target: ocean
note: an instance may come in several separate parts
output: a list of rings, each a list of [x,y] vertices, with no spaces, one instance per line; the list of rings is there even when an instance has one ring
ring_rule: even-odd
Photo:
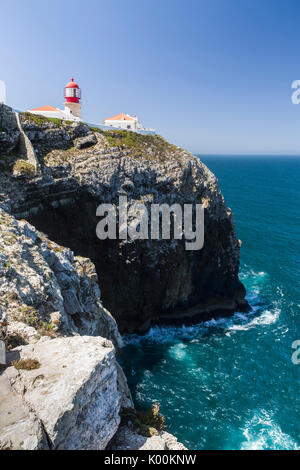
[[[233,210],[238,238],[242,239],[240,277],[247,290],[247,297],[252,311],[248,314],[236,312],[232,317],[200,323],[192,326],[154,327],[144,336],[126,336],[124,349],[120,361],[126,373],[135,404],[138,409],[148,409],[155,402],[159,402],[161,413],[165,416],[167,429],[190,449],[300,449],[300,365],[294,365],[291,359],[293,352],[292,343],[300,338],[300,272],[299,268],[300,236],[300,158],[285,157],[212,156],[200,158],[216,175],[227,204]]]

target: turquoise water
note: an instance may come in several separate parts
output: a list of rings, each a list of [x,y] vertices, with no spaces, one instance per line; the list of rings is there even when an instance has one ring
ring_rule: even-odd
[[[216,175],[227,203],[234,211],[237,234],[242,241],[240,276],[247,289],[249,302],[252,308],[250,314],[237,313],[231,318],[215,320],[192,326],[153,328],[143,337],[131,336],[125,337],[126,345],[121,358],[137,409],[149,408],[153,402],[160,402],[169,432],[173,433],[190,449],[300,449],[300,365],[294,365],[291,360],[293,340],[300,339],[300,275],[299,267],[300,227],[300,159],[292,158],[207,157],[202,159]]]

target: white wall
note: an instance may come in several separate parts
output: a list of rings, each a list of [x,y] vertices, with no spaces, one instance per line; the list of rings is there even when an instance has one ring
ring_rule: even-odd
[[[103,121],[104,125],[118,128],[127,129],[135,129],[139,127],[137,121],[116,120],[111,120],[113,121],[108,120],[104,120],[106,121]]]
[[[70,113],[66,113],[57,111],[58,112],[52,111],[36,111],[28,110],[29,113],[43,116],[47,118],[55,118],[68,120],[77,121],[81,121],[81,119],[76,117]]]
[[[112,126],[103,125],[105,124],[100,125],[93,123],[85,123],[88,125],[92,127],[95,127],[101,130],[105,131],[114,130],[118,130],[119,128],[115,126],[111,127]],[[143,135],[156,135],[155,129],[133,129],[130,131]]]
[[[6,101],[6,85],[4,81],[0,80],[0,103],[4,103],[5,105]]]

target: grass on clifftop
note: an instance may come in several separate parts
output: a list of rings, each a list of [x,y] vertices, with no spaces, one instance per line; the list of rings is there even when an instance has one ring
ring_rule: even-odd
[[[102,130],[94,127],[90,127],[91,131],[100,133],[106,137],[109,146],[114,147],[118,147],[124,150],[129,150],[132,152],[132,156],[143,157],[150,159],[155,159],[164,160],[170,152],[178,151],[178,147],[169,143],[159,135],[144,135],[128,130]]]
[[[46,117],[42,115],[38,115],[27,112],[22,112],[24,113],[20,113],[21,118],[23,118],[23,120],[28,120],[39,126],[41,126],[46,123],[53,123],[59,128],[63,127],[63,123],[69,125],[73,124],[73,121],[64,120],[56,118],[52,118]]]

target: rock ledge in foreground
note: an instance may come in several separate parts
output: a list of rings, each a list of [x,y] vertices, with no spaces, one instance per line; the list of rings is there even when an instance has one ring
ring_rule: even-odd
[[[28,371],[10,367],[0,375],[0,390],[6,392],[6,399],[0,401],[1,422],[0,427],[0,448],[32,450],[39,449],[104,449],[117,431],[120,420],[119,416],[121,396],[117,383],[117,370],[114,346],[109,340],[99,337],[77,337],[70,338],[59,338],[48,341],[42,340],[35,344],[17,348],[10,353],[11,359],[36,359],[40,364],[40,368]]]

